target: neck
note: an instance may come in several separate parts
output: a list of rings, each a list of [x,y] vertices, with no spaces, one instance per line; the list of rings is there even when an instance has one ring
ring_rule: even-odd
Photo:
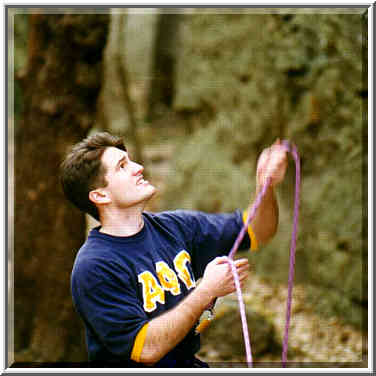
[[[101,227],[99,231],[110,235],[117,236],[131,236],[137,234],[143,228],[144,222],[142,214],[144,207],[142,206],[138,206],[136,207],[127,208],[120,211],[119,210],[113,211],[110,210],[103,214],[101,220]]]

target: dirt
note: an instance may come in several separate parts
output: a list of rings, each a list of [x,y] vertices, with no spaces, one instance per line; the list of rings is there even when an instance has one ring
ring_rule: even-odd
[[[362,332],[341,322],[340,318],[324,318],[316,313],[310,305],[302,286],[295,286],[293,292],[292,312],[289,331],[289,343],[288,362],[312,364],[328,367],[344,366],[351,363],[361,363],[367,355],[367,340]],[[243,292],[244,303],[251,305],[254,310],[266,317],[272,322],[275,328],[277,337],[282,345],[285,327],[286,304],[287,294],[287,285],[272,285],[268,282],[261,279],[256,275],[252,275],[249,282]],[[209,362],[223,362],[221,355],[217,352],[214,343],[201,350],[200,354],[202,359]],[[281,362],[281,354],[268,353],[257,359],[252,360],[260,363]],[[238,303],[236,294],[230,294],[222,304]],[[233,358],[230,362],[245,362],[245,353],[243,358]],[[355,367],[360,365],[351,365]],[[250,335],[252,341],[252,333]]]

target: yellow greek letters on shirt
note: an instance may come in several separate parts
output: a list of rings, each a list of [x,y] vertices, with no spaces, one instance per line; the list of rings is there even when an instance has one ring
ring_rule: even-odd
[[[183,282],[187,288],[188,289],[195,287],[195,281],[193,280],[192,279],[186,264],[191,262],[191,258],[188,252],[184,250],[182,250],[174,259],[174,266],[178,273],[178,276]]]
[[[158,283],[158,282],[151,272],[145,271],[138,275],[138,281],[142,284],[143,290],[144,310],[147,312],[151,312],[155,310],[157,301],[164,305],[165,301],[164,291]]]
[[[165,304],[165,291],[169,291],[174,296],[181,294],[181,287],[178,278],[183,282],[187,289],[190,289],[196,286],[195,282],[192,278],[188,268],[187,264],[191,262],[191,258],[188,252],[184,250],[181,250],[174,259],[174,265],[175,271],[169,267],[167,263],[163,261],[158,261],[155,265],[157,278],[149,271],[144,271],[138,275],[138,280],[142,285],[142,290],[144,305],[144,310],[147,312],[151,312],[155,310],[157,306],[157,301],[161,304]]]
[[[180,294],[181,292],[179,283],[175,272],[171,269],[169,267],[164,261],[160,261],[156,263],[156,269],[158,277],[159,280],[162,286],[165,291],[169,291],[175,296]]]

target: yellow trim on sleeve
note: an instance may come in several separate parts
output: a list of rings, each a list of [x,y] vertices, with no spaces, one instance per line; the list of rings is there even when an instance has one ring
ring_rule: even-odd
[[[251,251],[255,251],[258,250],[258,243],[255,235],[251,226],[250,224],[248,227],[248,234],[250,238],[251,242]],[[243,213],[243,223],[246,223],[248,216],[247,210],[246,209]]]
[[[136,362],[140,362],[141,355],[145,340],[147,331],[147,328],[149,323],[146,323],[140,330],[137,335],[135,339],[131,355],[131,360],[135,361]]]

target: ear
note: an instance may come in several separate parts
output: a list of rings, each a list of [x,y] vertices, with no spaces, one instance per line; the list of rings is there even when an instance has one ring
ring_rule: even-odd
[[[101,189],[96,189],[89,192],[89,198],[94,204],[99,205],[109,203],[111,200],[108,194],[105,190]]]

